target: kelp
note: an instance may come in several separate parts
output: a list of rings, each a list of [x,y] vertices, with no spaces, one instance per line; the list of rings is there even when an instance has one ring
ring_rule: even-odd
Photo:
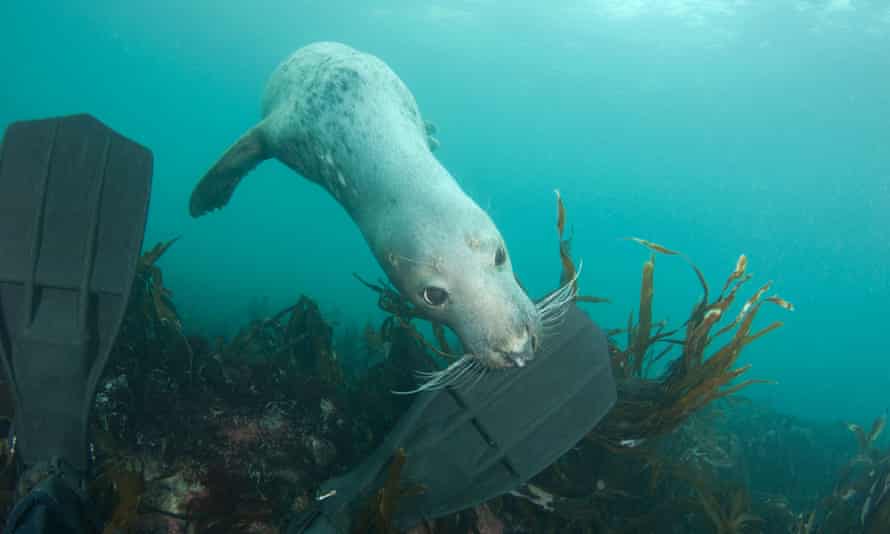
[[[557,202],[557,230],[561,271],[559,279],[559,286],[561,287],[572,280],[576,280],[574,281],[576,291],[578,282],[576,278],[577,270],[571,255],[571,237],[565,238],[566,210],[562,197],[559,190],[555,190]],[[610,299],[602,297],[586,295],[576,294],[573,300],[577,303],[589,303],[593,304],[602,303],[611,303]]]
[[[793,534],[832,534],[836,532],[846,532],[860,534],[876,534],[890,532],[890,451],[880,450],[874,445],[886,425],[886,413],[874,420],[868,433],[858,424],[847,423],[846,427],[856,438],[857,449],[852,458],[841,468],[831,494],[821,499],[812,510],[800,514],[793,530]]]
[[[163,273],[157,263],[170,247],[181,238],[177,237],[165,242],[160,242],[150,249],[142,254],[137,264],[135,283],[136,287],[134,300],[142,309],[143,319],[142,324],[152,329],[151,333],[146,331],[143,336],[158,336],[163,335],[156,326],[166,328],[183,347],[188,355],[188,372],[191,377],[194,367],[194,354],[191,346],[183,331],[182,323],[172,300],[173,295],[171,290],[164,285]]]
[[[623,350],[613,343],[613,364],[619,383],[619,398],[615,408],[591,435],[591,439],[603,441],[616,450],[637,446],[649,439],[667,434],[681,424],[693,413],[715,400],[729,396],[752,384],[769,382],[755,379],[734,382],[750,369],[750,365],[734,367],[742,351],[750,343],[782,325],[778,320],[759,330],[753,331],[753,323],[764,302],[774,303],[785,309],[794,308],[778,296],[764,297],[772,282],[765,283],[743,305],[732,321],[720,327],[739,291],[752,277],[746,273],[747,258],[742,254],[719,295],[713,302],[708,300],[708,287],[700,270],[679,252],[643,239],[631,238],[657,254],[684,257],[696,272],[704,293],[702,300],[694,307],[685,325],[683,339],[672,337],[682,329],[665,331],[663,324],[653,332],[652,309],[654,290],[654,254],[644,263],[638,317],[635,324],[632,315],[628,322],[626,346]],[[665,373],[653,378],[646,375],[652,363],[664,357],[675,347],[680,347],[680,355],[667,364]],[[717,348],[708,352],[719,337],[734,330],[731,337]],[[652,350],[657,344],[664,344],[659,353]]]
[[[576,271],[573,260],[571,258],[571,238],[564,238],[566,215],[565,207],[560,192],[555,190],[557,202],[557,228],[559,243],[559,254],[562,268],[560,278],[560,286],[561,286],[576,278]]]
[[[648,240],[634,237],[628,239],[649,249],[651,255],[643,265],[637,314],[630,312],[626,328],[609,330],[609,342],[619,394],[616,406],[586,438],[589,444],[608,453],[598,461],[605,461],[617,454],[629,456],[652,474],[648,486],[653,495],[664,484],[676,487],[677,477],[668,480],[675,470],[667,467],[657,439],[670,433],[714,400],[725,398],[750,385],[765,380],[738,380],[750,366],[735,367],[743,347],[782,325],[775,322],[759,330],[753,329],[753,322],[765,301],[791,311],[794,306],[777,295],[765,296],[772,283],[765,283],[747,299],[731,321],[725,321],[740,290],[752,277],[747,272],[747,256],[740,256],[717,297],[712,299],[705,276],[689,257],[679,251]],[[652,311],[655,291],[655,260],[658,255],[679,257],[689,265],[700,283],[703,294],[684,323],[670,330],[665,321],[655,321]],[[663,500],[672,507],[692,507],[701,511],[720,533],[742,532],[759,518],[750,513],[746,490],[717,495],[699,474],[684,478],[686,486],[696,489],[697,500]],[[610,531],[609,527],[600,521],[595,489],[587,498],[570,498],[555,492],[550,495],[551,509],[564,508],[563,504],[572,503],[569,520],[581,518],[598,525],[599,531]],[[565,226],[565,208],[558,194],[557,229],[560,235],[560,260],[563,275],[574,272],[562,232]],[[651,512],[624,524],[632,530],[657,521],[657,513]],[[571,474],[557,474],[563,468],[557,463],[542,476],[547,481],[566,480]],[[664,370],[653,376],[654,366],[672,353],[680,352],[664,365]],[[622,332],[627,336],[622,348],[614,338]],[[581,485],[572,487],[570,493],[584,492]]]
[[[380,339],[385,339],[391,337],[389,333],[393,327],[402,328],[420,344],[434,354],[448,360],[456,360],[462,355],[454,351],[446,339],[445,328],[442,324],[427,318],[407,299],[389,284],[382,280],[375,284],[366,281],[354,272],[353,276],[361,283],[378,294],[378,307],[389,315],[381,325],[379,335]],[[415,319],[427,320],[431,325],[438,347],[429,342],[411,321]],[[441,367],[438,363],[432,362],[435,368]]]
[[[841,470],[834,493],[834,495],[825,502],[838,504],[849,502],[852,495],[870,495],[863,504],[861,514],[863,519],[867,516],[873,506],[879,501],[883,500],[890,491],[890,451],[878,449],[875,444],[885,428],[887,415],[886,413],[874,419],[870,431],[866,433],[862,427],[856,424],[849,423],[845,426],[856,438],[857,449],[855,454]]]
[[[124,459],[116,459],[105,462],[98,476],[92,481],[89,488],[93,500],[107,515],[104,526],[103,534],[114,534],[120,532],[129,532],[131,527],[137,520],[141,501],[146,489],[146,483],[143,466],[136,467]]]
[[[240,330],[229,343],[219,341],[216,351],[221,360],[228,362],[268,362],[287,372],[308,374],[319,377],[330,384],[341,384],[344,380],[343,370],[336,356],[333,346],[333,328],[322,318],[318,303],[302,294],[295,304],[288,306],[267,318],[253,320]]]
[[[737,482],[719,480],[697,471],[684,463],[674,462],[667,468],[675,480],[684,482],[692,490],[691,497],[681,497],[678,501],[692,507],[710,524],[716,534],[739,534],[761,532],[761,528],[753,529],[763,525],[765,519],[752,511],[751,496],[746,486]]]
[[[143,300],[145,317],[156,317],[161,324],[169,324],[178,332],[182,331],[181,321],[172,302],[172,291],[164,286],[162,270],[155,264],[161,257],[180,238],[177,237],[165,242],[160,242],[141,256],[137,265],[137,280],[145,286],[145,291],[149,298]]]
[[[405,451],[400,448],[394,453],[387,470],[387,475],[381,487],[370,496],[361,508],[356,520],[353,521],[352,534],[398,534],[392,522],[396,515],[400,498],[421,493],[423,490],[423,486],[414,486],[406,487],[402,485],[401,473],[407,458]]]
[[[195,395],[177,398],[196,403],[209,403],[204,416],[189,412],[190,424],[205,420],[193,432],[214,436],[231,436],[237,441],[256,428],[260,418],[225,415],[232,410],[252,412],[248,405],[285,406],[288,415],[274,420],[306,423],[294,428],[293,437],[311,439],[343,417],[349,417],[336,437],[329,429],[323,437],[338,448],[338,462],[312,467],[309,448],[283,456],[281,442],[271,443],[261,437],[238,449],[228,442],[218,449],[193,443],[183,444],[175,454],[199,457],[200,481],[208,494],[197,496],[178,518],[197,531],[229,532],[246,531],[256,523],[268,525],[297,499],[309,498],[305,491],[359,457],[343,453],[351,443],[357,450],[370,448],[394,422],[403,406],[388,408],[386,403],[405,398],[391,395],[394,379],[459,354],[459,347],[451,347],[444,325],[432,323],[430,342],[414,324],[425,317],[385,281],[375,285],[358,279],[378,295],[378,305],[390,315],[378,326],[368,325],[363,332],[367,348],[385,356],[355,383],[341,383],[328,325],[322,320],[318,307],[308,296],[265,319],[257,313],[230,343],[221,342],[215,347],[195,336],[188,338],[196,348]],[[616,331],[611,331],[610,347],[620,393],[615,412],[570,454],[566,464],[552,467],[546,487],[557,488],[555,513],[533,515],[534,510],[515,506],[519,499],[501,498],[490,504],[499,516],[535,526],[535,531],[608,532],[658,532],[666,516],[682,525],[688,516],[705,526],[709,516],[729,525],[749,512],[745,506],[733,505],[733,496],[706,487],[700,495],[688,484],[678,484],[661,450],[651,444],[716,398],[734,392],[739,351],[767,330],[755,331],[751,324],[763,301],[792,310],[789,303],[759,290],[730,321],[729,308],[748,279],[746,258],[742,256],[716,299],[710,299],[704,276],[682,253],[645,240],[633,239],[653,252],[643,267],[639,310],[629,317],[624,347],[615,342]],[[655,266],[658,255],[684,258],[692,267],[706,292],[685,323],[672,330],[653,314]],[[135,326],[155,334],[143,350],[149,355],[175,336],[182,325],[172,319],[175,309],[156,263],[173,241],[160,244],[146,254],[135,306],[142,311]],[[366,520],[355,523],[370,532],[391,533],[400,495],[419,489],[400,487],[402,456],[394,456],[382,487],[370,496]],[[556,195],[561,277],[576,273],[566,232],[566,211],[560,195]],[[178,381],[173,372],[148,372],[168,364],[168,358],[144,357],[145,374],[126,372],[135,391],[146,376]],[[436,532],[467,532],[476,521],[471,512],[436,521]],[[296,408],[332,404],[338,391],[347,393],[351,406],[322,417]],[[272,466],[289,465],[290,478],[269,487]],[[657,377],[652,375],[657,363],[676,354],[672,349],[682,350]],[[249,394],[227,395],[233,382]],[[576,302],[607,302],[603,298],[578,296]],[[577,478],[579,483],[561,485],[553,479]],[[132,415],[133,425],[155,426]],[[311,380],[323,375],[327,390]],[[259,479],[252,479],[254,466],[261,466]],[[134,336],[126,336],[125,343],[133,345]]]
[[[696,488],[698,495],[698,501],[715,530],[716,534],[742,534],[749,531],[748,529],[752,524],[762,522],[761,518],[750,512],[750,498],[747,491],[744,487],[737,487],[722,494],[712,492],[700,486]]]

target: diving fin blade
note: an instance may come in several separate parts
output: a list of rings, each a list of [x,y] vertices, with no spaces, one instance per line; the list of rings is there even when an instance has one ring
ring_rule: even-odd
[[[16,405],[14,428],[22,461],[26,466],[55,456],[65,459],[82,472],[88,465],[88,419],[95,391],[125,311],[141,248],[149,201],[153,156],[148,149],[124,137],[89,115],[74,116],[12,123],[7,129],[0,154],[0,358],[13,389]]]
[[[305,523],[289,532],[347,532],[356,506],[384,483],[387,465],[398,449],[403,449],[407,457],[400,474],[402,488],[423,488],[420,492],[411,491],[399,498],[394,524],[400,528],[408,528],[426,519],[431,519],[474,506],[515,489],[546,468],[579,442],[611,409],[617,397],[606,336],[577,306],[572,305],[558,331],[547,343],[545,353],[534,359],[526,367],[489,373],[472,387],[465,390],[449,388],[421,393],[384,441],[366,461],[345,476],[326,482],[319,491],[331,497],[319,503],[324,518],[312,524]]]
[[[491,373],[487,379],[467,390],[451,389],[446,391],[450,399],[443,397],[430,407],[412,436],[401,445],[409,456],[401,474],[404,485],[409,486],[419,485],[429,489],[400,499],[396,522],[400,527],[409,527],[425,519],[435,518],[477,505],[516,488],[542,471],[579,442],[609,412],[617,397],[606,337],[582,311],[573,305],[569,310],[557,334],[547,341],[547,353],[536,358],[524,368]],[[437,428],[450,428],[456,420],[463,423],[452,431],[436,438]]]

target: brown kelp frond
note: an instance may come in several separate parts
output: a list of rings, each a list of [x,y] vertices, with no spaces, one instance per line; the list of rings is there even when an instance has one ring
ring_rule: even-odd
[[[577,295],[577,278],[579,273],[571,257],[571,237],[565,239],[564,234],[566,219],[566,210],[560,192],[555,190],[557,201],[557,226],[559,245],[559,252],[561,265],[560,284],[560,288],[572,281],[574,285],[575,293],[573,300],[577,303],[611,303],[610,299],[602,297],[582,295]]]
[[[397,531],[393,524],[393,520],[396,514],[400,498],[420,494],[425,490],[422,486],[403,487],[401,477],[402,470],[407,458],[405,450],[400,448],[396,451],[391,460],[388,468],[387,475],[382,487],[370,497],[363,507],[352,531],[355,534],[371,533],[380,534],[396,534]]]
[[[794,311],[795,309],[793,304],[783,299],[776,295],[768,297],[765,300],[773,303],[789,311]]]
[[[433,333],[440,347],[433,346],[411,322],[415,318],[424,318],[414,305],[400,294],[397,290],[385,282],[381,281],[377,284],[369,283],[354,273],[355,277],[364,285],[378,294],[378,307],[383,311],[388,313],[422,345],[434,353],[448,360],[458,360],[462,355],[454,352],[447,341],[443,324],[431,320]]]
[[[750,500],[747,490],[741,487],[722,494],[709,492],[698,486],[699,502],[706,515],[714,526],[718,534],[743,534],[750,524],[763,521],[760,517],[750,513]]]
[[[331,384],[341,384],[344,380],[343,369],[336,356],[333,344],[333,328],[324,320],[317,302],[302,294],[295,304],[286,307],[270,317],[252,321],[240,330],[229,343],[218,347],[217,354],[225,361],[249,360],[254,357],[273,362],[290,372],[310,372]],[[269,351],[269,347],[274,347],[274,351]]]
[[[564,238],[566,215],[565,207],[560,192],[555,190],[557,201],[557,227],[559,243],[559,252],[562,268],[560,278],[560,287],[576,278],[576,270],[571,255],[571,238]]]
[[[392,392],[399,394],[412,394],[427,390],[438,389],[452,385],[456,386],[474,382],[485,373],[485,368],[475,359],[454,352],[447,341],[444,325],[435,321],[430,321],[434,336],[440,347],[433,346],[411,321],[416,318],[426,319],[411,302],[406,299],[394,288],[382,281],[378,284],[369,283],[354,273],[357,279],[368,288],[378,293],[378,307],[385,312],[390,314],[381,325],[379,339],[386,340],[393,338],[393,328],[399,328],[415,340],[418,346],[424,348],[422,352],[428,360],[424,366],[432,370],[414,369],[416,379],[420,382],[419,386]],[[451,363],[444,366],[430,355],[435,354]]]
[[[378,294],[378,307],[383,311],[406,321],[419,317],[419,313],[414,305],[400,294],[395,288],[381,280],[377,285],[366,281],[357,274],[353,272],[353,276],[361,283]]]
[[[652,312],[651,308],[654,295],[653,281],[654,271],[654,254],[648,261],[644,263],[641,286],[639,315],[633,338],[632,345],[628,348],[633,355],[633,364],[630,369],[632,376],[641,376],[646,353],[651,343]]]
[[[162,272],[156,264],[160,257],[180,238],[177,237],[166,242],[160,242],[141,256],[137,266],[137,276],[143,281],[149,299],[145,301],[145,313],[148,318],[153,314],[163,324],[168,324],[177,330],[181,331],[181,322],[172,303],[172,292],[164,286]]]
[[[708,301],[709,289],[705,277],[698,267],[692,262],[688,256],[680,252],[641,238],[633,237],[628,237],[627,239],[643,246],[654,252],[670,256],[679,256],[692,268],[699,281],[704,293],[701,304],[695,309],[700,309],[703,304]]]
[[[737,261],[735,269],[727,279],[720,293],[721,297],[725,294],[727,290],[734,281],[744,277],[747,266],[747,258],[745,254],[741,254]]]
[[[109,510],[110,514],[105,523],[104,533],[108,534],[120,531],[128,531],[139,515],[139,507],[146,488],[146,481],[144,475],[144,466],[137,467],[125,461],[113,461],[105,464],[99,476],[91,482],[90,493],[101,509]]]
[[[167,241],[158,243],[151,249],[143,254],[140,259],[139,263],[141,267],[149,267],[155,264],[158,260],[175,242],[179,240],[181,236],[179,236]]]
[[[435,322],[432,325],[434,335],[441,349],[442,353],[451,355],[455,353],[451,348],[449,343],[447,340],[444,326],[441,323]]]
[[[751,499],[747,487],[738,483],[719,480],[709,476],[702,476],[681,464],[675,464],[669,469],[676,479],[684,481],[695,491],[696,498],[693,502],[697,503],[704,516],[711,522],[717,534],[741,534],[748,532],[751,524],[765,521],[751,512]]]
[[[658,244],[641,238],[635,237],[628,237],[624,239],[630,240],[639,244],[655,252],[667,255],[681,255],[681,253]]]
[[[131,306],[141,306],[141,314],[145,324],[162,326],[172,331],[173,335],[183,347],[188,358],[190,376],[193,368],[194,354],[192,347],[183,331],[181,320],[173,304],[172,293],[164,284],[163,274],[157,263],[161,257],[180,237],[176,237],[165,242],[160,242],[141,256],[137,264],[136,277],[134,292],[138,297],[131,300]]]
[[[751,277],[746,271],[747,259],[741,255],[716,301],[703,300],[694,307],[685,325],[685,335],[683,340],[672,339],[677,330],[667,332],[663,323],[653,332],[652,309],[654,291],[654,255],[644,262],[637,322],[631,312],[627,328],[627,345],[623,350],[614,346],[612,350],[615,372],[619,380],[619,400],[612,412],[590,436],[594,441],[606,442],[615,450],[637,447],[676,428],[693,413],[715,400],[729,396],[752,384],[767,382],[763,380],[737,380],[749,370],[750,365],[736,367],[736,363],[744,347],[780,326],[781,322],[774,322],[759,330],[753,330],[754,320],[764,302],[774,303],[785,309],[794,309],[788,302],[778,298],[764,298],[772,283],[768,281],[747,299],[733,319],[724,326],[719,327],[740,290]],[[666,365],[666,371],[658,378],[647,377],[654,362],[663,358],[677,345],[683,352]],[[655,252],[672,256],[679,256],[695,267],[682,253],[640,238],[630,238]],[[715,339],[722,334],[731,334],[731,338],[715,349],[708,351]],[[707,285],[699,274],[701,282],[707,298]],[[657,350],[650,350],[657,345],[664,345]]]

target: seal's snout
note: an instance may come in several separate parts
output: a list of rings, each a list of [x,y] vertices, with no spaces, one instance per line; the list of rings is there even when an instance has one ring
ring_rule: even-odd
[[[525,326],[520,334],[513,337],[505,348],[497,351],[500,355],[505,367],[523,367],[534,358],[538,345],[538,337],[531,327]]]

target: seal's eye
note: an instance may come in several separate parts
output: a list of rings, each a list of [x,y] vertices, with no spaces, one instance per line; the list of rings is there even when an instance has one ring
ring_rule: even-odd
[[[448,293],[444,289],[436,287],[428,287],[423,290],[422,296],[425,302],[432,306],[441,306],[447,301]]]
[[[504,264],[506,260],[506,253],[503,247],[498,247],[497,252],[496,250],[494,261],[496,266],[500,266]]]

